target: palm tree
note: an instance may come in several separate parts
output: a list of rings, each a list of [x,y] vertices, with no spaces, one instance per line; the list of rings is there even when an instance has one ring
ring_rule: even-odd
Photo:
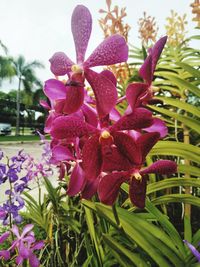
[[[17,112],[16,121],[16,135],[19,135],[20,131],[20,93],[22,85],[24,87],[23,88],[26,93],[29,97],[32,95],[32,91],[34,91],[37,87],[41,87],[41,83],[40,82],[36,76],[35,72],[35,68],[44,68],[43,64],[38,61],[33,61],[29,63],[26,62],[24,57],[21,55],[17,58],[12,60],[15,72],[15,76],[17,77],[18,81],[18,85],[16,101],[16,108]]]
[[[2,81],[2,80],[6,78],[10,78],[15,74],[14,69],[12,65],[12,61],[11,57],[8,56],[8,51],[7,47],[3,44],[1,40],[0,41],[0,85]]]

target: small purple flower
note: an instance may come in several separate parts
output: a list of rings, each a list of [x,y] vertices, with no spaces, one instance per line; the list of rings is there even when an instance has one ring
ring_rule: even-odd
[[[33,231],[32,230],[34,226],[31,224],[27,224],[20,235],[19,230],[17,226],[15,224],[12,228],[11,231],[16,237],[12,243],[11,247],[9,249],[0,251],[0,258],[4,258],[4,260],[7,260],[11,258],[10,252],[14,252],[17,248],[18,253],[18,255],[16,258],[16,263],[20,266],[22,265],[24,260],[28,260],[31,267],[39,267],[40,263],[38,259],[34,254],[34,251],[42,249],[44,245],[44,241],[40,241],[36,242]],[[2,243],[9,237],[10,233],[11,232],[7,232],[0,236],[0,243]]]
[[[192,253],[200,263],[200,252],[190,243],[186,240],[184,240],[184,242],[188,247],[191,251]]]

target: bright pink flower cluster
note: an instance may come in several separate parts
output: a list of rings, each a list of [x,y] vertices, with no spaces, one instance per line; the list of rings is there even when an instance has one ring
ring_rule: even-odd
[[[63,52],[56,52],[50,60],[52,73],[59,76],[67,74],[69,79],[64,83],[56,79],[47,80],[44,87],[44,92],[49,99],[48,103],[41,103],[50,111],[46,123],[45,131],[51,135],[52,162],[59,165],[61,178],[67,173],[70,177],[67,193],[71,196],[81,193],[82,198],[90,198],[97,192],[101,202],[111,205],[115,202],[122,183],[127,181],[130,185],[130,198],[133,204],[141,208],[145,206],[147,175],[151,173],[165,174],[169,175],[176,172],[176,164],[168,160],[160,160],[143,169],[146,156],[159,139],[167,135],[167,129],[163,121],[153,117],[151,112],[144,106],[152,100],[153,95],[151,85],[156,65],[167,39],[163,37],[150,49],[149,54],[139,72],[140,76],[144,79],[144,83],[133,83],[128,85],[126,92],[127,109],[123,116],[118,112],[116,106],[119,101],[117,98],[116,79],[112,72],[107,70],[97,73],[89,68],[96,66],[109,65],[124,62],[128,57],[128,47],[123,37],[117,34],[107,38],[99,45],[86,61],[84,58],[91,32],[92,20],[89,9],[79,4],[75,9],[72,16],[72,31],[76,48],[77,64],[73,63]],[[94,93],[94,97],[89,96],[84,84],[86,79]]]

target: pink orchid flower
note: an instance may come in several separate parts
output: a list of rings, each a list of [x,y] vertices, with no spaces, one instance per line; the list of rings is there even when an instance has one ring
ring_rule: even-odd
[[[155,132],[153,133],[147,133],[140,136],[135,142],[132,137],[127,135],[124,133],[119,133],[114,136],[115,143],[123,157],[121,157],[121,161],[120,165],[123,166],[124,164],[124,169],[120,171],[115,171],[108,174],[104,176],[100,181],[98,189],[98,194],[101,202],[108,205],[113,205],[114,201],[115,202],[119,192],[121,184],[124,182],[130,182],[129,193],[130,199],[133,204],[140,208],[144,208],[145,204],[146,188],[147,183],[147,179],[146,175],[152,173],[169,175],[175,172],[177,167],[176,163],[172,161],[168,160],[160,160],[154,163],[148,167],[144,169],[142,169],[146,157],[149,152],[159,139],[159,133]],[[110,158],[114,162],[115,155],[111,153]],[[114,169],[111,161],[109,161],[110,169]]]
[[[105,39],[94,51],[86,61],[85,59],[85,55],[92,28],[92,18],[88,9],[82,5],[78,5],[73,12],[71,22],[71,27],[75,45],[77,62],[76,64],[63,52],[56,52],[50,60],[51,66],[51,70],[55,75],[60,76],[67,74],[70,78],[67,88],[62,82],[52,79],[47,81],[45,92],[49,97],[51,93],[51,98],[58,97],[57,93],[59,92],[59,96],[61,100],[60,103],[57,101],[59,107],[63,108],[66,113],[70,114],[78,110],[82,106],[84,98],[84,79],[86,78],[90,84],[94,92],[100,116],[104,116],[107,115],[116,103],[117,99],[117,91],[112,82],[103,75],[90,70],[91,67],[116,64],[126,61],[128,57],[128,47],[123,36],[116,34]],[[66,99],[63,105],[62,99]]]

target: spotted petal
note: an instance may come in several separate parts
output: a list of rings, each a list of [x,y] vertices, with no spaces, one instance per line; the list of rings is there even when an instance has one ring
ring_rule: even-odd
[[[86,7],[82,5],[77,5],[73,12],[71,20],[71,28],[74,40],[76,51],[77,62],[78,64],[83,62],[84,60],[85,54],[90,36],[92,28],[92,18],[90,12],[87,7]]]
[[[141,68],[140,69],[139,73],[142,78],[147,81],[148,84],[152,84],[151,83],[153,79],[153,76],[156,66],[157,63],[164,47],[167,40],[167,36],[165,36],[158,40],[150,51],[149,55],[145,60]]]
[[[94,51],[91,55],[86,61],[83,65],[85,69],[96,66],[109,65],[111,65],[127,61],[128,57],[128,47],[124,38],[124,37],[118,34],[115,34],[105,39]]]
[[[51,64],[50,68],[53,74],[59,76],[65,75],[71,71],[71,66],[74,65],[74,62],[73,62],[69,59],[65,53],[61,52],[56,52],[49,60]]]
[[[136,143],[132,137],[127,134],[121,132],[117,132],[113,134],[114,140],[115,145],[116,145],[121,153],[133,164],[141,164],[142,158],[142,157],[141,153],[136,144]]]
[[[66,95],[66,97],[63,109],[63,113],[66,114],[70,114],[75,112],[79,110],[83,104],[84,98],[84,88],[83,88],[79,86],[67,86]]]
[[[51,131],[50,129],[51,136],[57,139],[62,139],[76,137],[80,137],[84,135],[87,135],[96,131],[96,128],[95,128],[82,120],[82,119],[76,116],[72,115],[68,116],[61,116],[55,119],[52,124]]]
[[[116,172],[118,173],[114,173],[106,175],[101,179],[99,184],[98,191],[98,195],[101,202],[108,205],[113,205],[116,200],[119,193],[120,187],[123,182],[127,181],[128,178],[125,172]]]
[[[134,111],[130,114],[124,116],[119,119],[114,125],[110,127],[110,130],[114,132],[114,131],[127,130],[135,130],[145,128],[151,126],[153,122],[152,115],[152,114],[149,110],[142,108],[136,108],[138,109],[134,109]]]
[[[100,74],[88,69],[89,70],[85,71],[85,76],[88,81],[90,84],[93,90],[95,95],[97,108],[98,112],[100,118],[105,117],[112,109],[115,105],[117,101],[117,90],[113,83],[106,77],[104,75]]]
[[[157,132],[153,132],[151,133],[147,133],[140,136],[137,140],[137,145],[138,149],[140,152],[142,156],[142,161],[145,161],[145,159],[147,155],[152,148],[158,141],[160,137],[160,134]]]
[[[132,203],[139,208],[143,209],[145,206],[146,190],[147,182],[145,177],[143,175],[142,180],[138,180],[134,178],[131,179],[130,183],[129,192],[129,196]]]
[[[147,93],[148,89],[148,85],[143,83],[133,83],[129,84],[126,90],[126,97],[128,102],[132,109],[133,110],[135,108],[140,107],[142,103],[142,99],[141,98]]]
[[[177,164],[175,162],[168,160],[159,160],[157,161],[151,165],[140,172],[142,174],[146,174],[155,173],[163,175],[169,175],[177,172]]]
[[[101,155],[101,147],[99,141],[99,134],[92,136],[85,144],[82,151],[83,168],[85,172],[85,177],[90,180],[92,180],[96,179],[99,175],[101,171],[102,160]]]
[[[83,170],[77,162],[71,174],[70,179],[69,185],[68,188],[67,193],[69,196],[73,196],[79,193],[80,192],[83,185],[84,179],[84,172]]]

